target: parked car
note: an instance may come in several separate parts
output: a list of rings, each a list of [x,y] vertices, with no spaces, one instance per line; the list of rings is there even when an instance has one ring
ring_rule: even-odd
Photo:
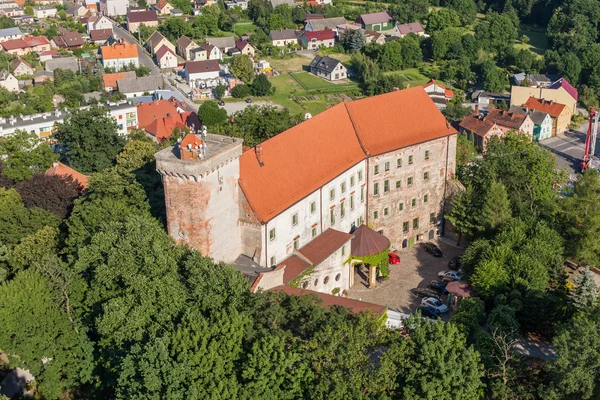
[[[441,257],[443,256],[443,252],[434,244],[430,242],[426,242],[421,245],[422,248],[428,253],[429,253],[435,257]]]
[[[461,280],[462,278],[462,273],[458,271],[443,271],[437,274],[440,279],[444,279],[448,278],[454,280]]]
[[[399,256],[397,254],[393,253],[389,252],[391,253],[388,253],[388,260],[389,264],[400,264],[401,261]]]
[[[461,265],[460,261],[460,257],[456,256],[457,257],[453,257],[448,263],[448,268],[451,270],[457,271],[459,270]]]
[[[440,294],[436,291],[432,289],[428,288],[415,288],[411,289],[411,291],[414,295],[424,297],[440,297]]]
[[[447,294],[448,292],[446,288],[446,283],[442,281],[431,281],[428,285],[429,288],[441,294]]]
[[[421,300],[421,306],[431,307],[436,309],[439,313],[444,313],[448,311],[448,306],[440,301],[439,299],[432,297],[428,297]]]
[[[220,101],[219,101],[218,105],[220,106],[224,106],[225,104],[226,103],[222,100]]]
[[[421,312],[422,316],[432,318],[437,318],[440,316],[440,312],[436,309],[432,307],[426,306],[421,306],[417,309]]]
[[[248,98],[244,101],[249,104],[252,103],[252,99],[250,98]]]

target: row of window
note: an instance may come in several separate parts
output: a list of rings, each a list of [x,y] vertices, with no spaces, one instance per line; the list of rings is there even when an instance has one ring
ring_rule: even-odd
[[[379,182],[375,182],[373,188],[373,195],[376,196],[380,194],[380,189]],[[390,191],[390,182],[386,179],[383,183],[383,192],[386,193]],[[407,177],[407,187],[413,186],[414,179],[411,175],[411,177]],[[402,182],[398,179],[395,183],[395,189],[402,189]],[[427,171],[423,173],[423,180],[428,182],[429,178],[429,172]]]
[[[412,224],[413,230],[418,229],[419,227],[419,219],[418,217],[413,219]],[[409,232],[409,221],[405,221],[404,223],[403,221],[403,233],[405,233]],[[435,213],[430,213],[430,224],[434,224],[436,216]],[[373,216],[374,220],[379,218],[379,213],[378,211],[374,211]],[[384,208],[384,214],[386,217],[389,213],[389,209],[388,208]]]
[[[357,172],[357,176],[353,175],[350,178],[350,187],[354,187],[356,183],[356,177],[359,183],[363,180],[363,171],[361,170]],[[342,182],[340,185],[340,190],[343,195],[345,193],[347,189],[346,182]],[[330,199],[331,201],[335,199],[336,193],[336,189],[331,187],[330,192]]]
[[[384,164],[384,171],[389,171],[391,166],[391,162],[387,160]],[[397,168],[401,168],[403,164],[403,162],[402,158],[398,158],[396,161],[396,166]],[[375,175],[379,174],[380,170],[379,165],[377,164],[375,165],[374,166],[374,175]],[[424,154],[424,159],[429,161],[430,157],[430,151],[426,150]],[[409,155],[408,158],[408,165],[412,165],[414,160],[413,155]]]
[[[302,287],[303,289],[307,289],[309,285],[309,281],[307,280],[303,282]],[[335,281],[337,282],[341,279],[341,275],[339,272],[335,277]],[[326,276],[323,280],[323,284],[328,284],[329,280],[329,276]],[[314,282],[314,287],[318,286],[319,282],[319,280],[317,277]]]

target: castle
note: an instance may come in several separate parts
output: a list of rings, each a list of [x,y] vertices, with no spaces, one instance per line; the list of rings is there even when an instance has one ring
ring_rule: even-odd
[[[185,243],[218,261],[238,264],[242,271],[254,268],[253,286],[267,288],[289,283],[302,274],[301,287],[327,293],[347,289],[352,283],[351,267],[347,263],[353,230],[364,224],[388,238],[392,248],[404,248],[439,236],[447,182],[453,177],[456,163],[456,134],[421,86],[354,101],[341,103],[252,148],[243,148],[241,139],[210,134],[189,134],[180,144],[162,150],[155,155],[157,168],[163,178],[169,234],[180,243]],[[243,263],[242,259],[250,260],[251,266]],[[310,269],[310,278],[302,276]]]

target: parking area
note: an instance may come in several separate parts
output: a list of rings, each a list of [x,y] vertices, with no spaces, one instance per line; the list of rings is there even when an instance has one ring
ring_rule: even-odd
[[[455,247],[440,241],[433,241],[443,251],[443,257],[435,257],[425,251],[418,245],[410,249],[397,253],[401,259],[401,264],[390,265],[389,279],[369,289],[358,274],[355,275],[354,286],[349,290],[348,297],[367,302],[384,305],[391,309],[404,313],[411,313],[417,309],[422,298],[412,293],[411,289],[419,287],[425,289],[431,280],[438,280],[437,274],[441,271],[449,271],[448,264],[452,257],[462,255],[464,249]]]

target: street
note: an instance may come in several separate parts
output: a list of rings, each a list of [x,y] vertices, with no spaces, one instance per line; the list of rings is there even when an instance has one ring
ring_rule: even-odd
[[[539,142],[539,145],[547,149],[554,154],[559,168],[566,167],[572,177],[581,171],[581,164],[584,154],[588,123],[587,121],[576,130],[559,135]],[[600,143],[596,142],[595,155],[600,156]]]

